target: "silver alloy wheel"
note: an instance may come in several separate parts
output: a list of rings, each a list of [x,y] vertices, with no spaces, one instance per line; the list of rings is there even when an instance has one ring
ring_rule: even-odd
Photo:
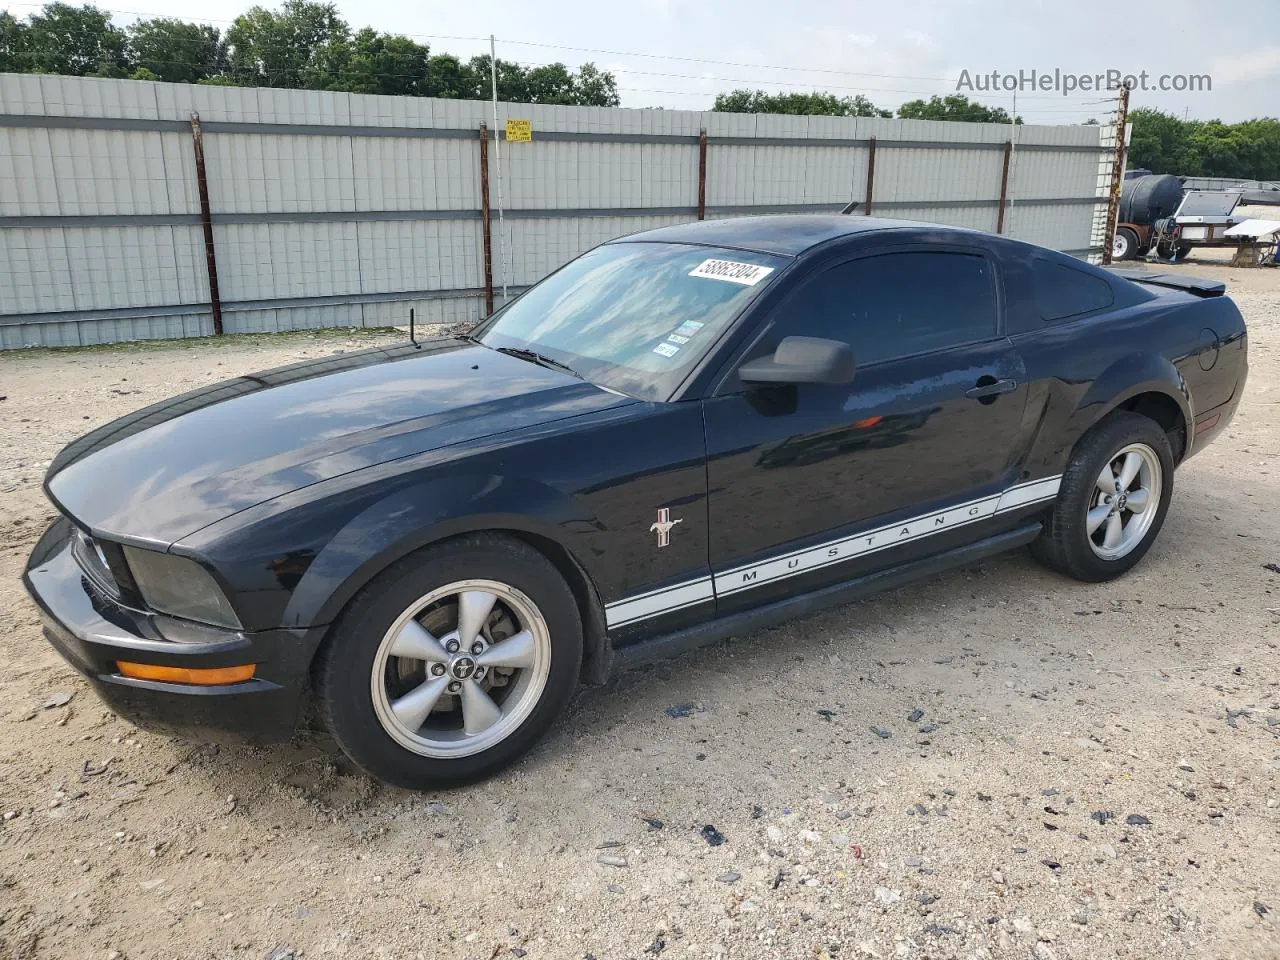
[[[1131,443],[1109,458],[1096,480],[1094,494],[1090,499],[1085,518],[1086,533],[1094,553],[1103,560],[1117,560],[1127,555],[1147,536],[1158,511],[1162,487],[1162,466],[1153,448],[1141,443]]]
[[[443,586],[414,601],[396,620],[383,638],[374,659],[371,677],[372,702],[381,727],[400,745],[415,753],[433,758],[459,758],[482,752],[506,738],[524,723],[542,696],[550,672],[551,650],[548,624],[532,600],[508,584],[487,580],[463,580]]]

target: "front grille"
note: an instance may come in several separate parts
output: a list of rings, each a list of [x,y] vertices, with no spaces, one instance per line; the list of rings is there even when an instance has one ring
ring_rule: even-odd
[[[72,545],[73,556],[89,580],[100,590],[114,599],[119,599],[121,595],[119,586],[108,564],[102,549],[92,537],[80,530],[76,530]]]

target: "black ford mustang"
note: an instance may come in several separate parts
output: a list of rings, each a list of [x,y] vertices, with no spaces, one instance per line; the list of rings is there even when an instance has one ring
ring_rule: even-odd
[[[1246,379],[1246,327],[1220,286],[1156,275],[1130,280],[1025,242],[959,229],[847,216],[737,219],[660,229],[603,245],[578,258],[481,323],[469,336],[333,357],[227,381],[139,411],[71,443],[50,466],[45,489],[62,514],[36,547],[25,575],[52,641],[118,712],[158,724],[287,737],[308,689],[341,748],[376,777],[414,787],[476,779],[512,761],[549,727],[580,680],[599,681],[615,668],[797,615],[1027,543],[1047,565],[1082,580],[1108,580],[1135,565],[1154,541],[1168,508],[1176,467],[1230,421]]]

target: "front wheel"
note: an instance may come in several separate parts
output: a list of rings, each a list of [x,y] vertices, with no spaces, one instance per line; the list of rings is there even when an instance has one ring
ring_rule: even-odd
[[[364,770],[384,781],[417,790],[478,780],[509,764],[533,745],[563,709],[576,685],[582,652],[582,628],[573,593],[553,565],[535,549],[519,541],[493,536],[472,536],[442,543],[409,556],[377,576],[341,616],[317,659],[313,674],[319,710],[339,746]]]
[[[1131,412],[1117,412],[1104,419],[1078,443],[1063,477],[1053,511],[1040,536],[1032,544],[1032,553],[1049,567],[1080,580],[1096,582],[1116,578],[1138,563],[1153,543],[1166,516],[1173,489],[1174,463],[1169,439],[1159,425],[1148,418]]]

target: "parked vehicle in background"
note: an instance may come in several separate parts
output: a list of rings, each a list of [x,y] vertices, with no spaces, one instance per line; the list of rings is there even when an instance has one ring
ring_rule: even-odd
[[[340,746],[371,775],[417,789],[483,777],[514,761],[551,726],[582,678],[596,683],[622,667],[765,626],[1026,544],[1049,567],[1084,581],[1108,581],[1135,566],[1151,546],[1169,509],[1175,469],[1226,426],[1237,407],[1247,372],[1245,322],[1219,283],[1149,274],[1119,275],[1047,249],[977,231],[855,216],[784,216],[713,221],[658,229],[601,245],[566,265],[462,337],[326,358],[215,385],[139,411],[73,442],[50,465],[45,489],[61,514],[35,548],[24,576],[53,643],[116,711],[146,723],[287,738],[308,692]]]
[[[1149,171],[1127,171],[1122,184],[1117,227],[1113,240],[1112,261],[1130,260],[1145,255],[1152,247],[1156,225],[1162,218],[1173,216],[1184,197],[1183,185],[1179,178],[1171,175],[1151,175]]]
[[[1241,200],[1241,191],[1229,191],[1188,191],[1172,218],[1172,223],[1164,226],[1161,244],[1172,249],[1179,260],[1196,247],[1236,247],[1239,243],[1238,239],[1225,235],[1227,231],[1249,218],[1235,211]]]
[[[1157,258],[1172,262],[1183,259],[1196,247],[1238,247],[1242,241],[1227,232],[1247,220],[1248,216],[1235,210],[1242,200],[1241,189],[1221,190],[1186,189],[1182,178],[1166,175],[1138,175],[1130,177],[1127,173],[1123,183],[1118,222],[1112,245],[1112,261],[1125,261],[1140,257]]]
[[[1241,204],[1280,206],[1280,181],[1266,181],[1210,177],[1182,177],[1184,189],[1202,191],[1226,191],[1241,192]]]

